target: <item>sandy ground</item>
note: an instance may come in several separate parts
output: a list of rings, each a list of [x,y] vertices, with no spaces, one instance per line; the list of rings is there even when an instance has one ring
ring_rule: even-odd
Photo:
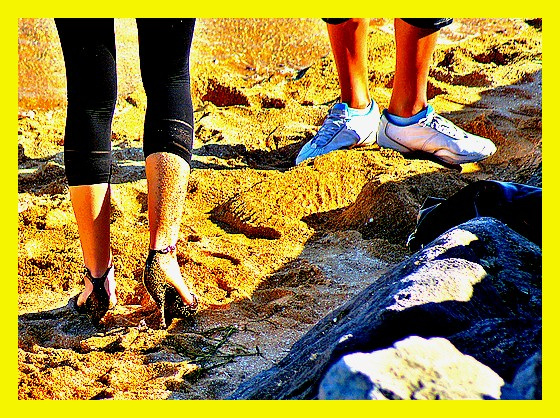
[[[199,21],[192,56],[192,83],[196,128],[195,153],[178,249],[182,273],[202,301],[202,312],[191,322],[175,321],[168,330],[152,330],[153,307],[140,281],[148,244],[145,177],[141,144],[145,100],[137,68],[134,20],[117,20],[120,95],[113,127],[112,245],[115,259],[119,303],[97,330],[67,307],[68,300],[81,289],[82,258],[62,163],[64,122],[64,68],[52,20],[20,20],[20,101],[18,143],[18,183],[19,399],[224,399],[238,384],[272,365],[286,354],[293,343],[325,314],[349,299],[409,254],[405,242],[414,227],[417,210],[427,196],[447,197],[473,181],[486,178],[542,186],[542,56],[540,19],[459,19],[441,34],[429,79],[429,99],[436,110],[467,130],[493,139],[499,151],[487,160],[458,169],[423,160],[411,160],[377,146],[331,153],[294,168],[294,159],[302,145],[312,137],[338,95],[336,72],[323,23],[318,19],[236,21],[231,19]],[[393,77],[394,46],[390,19],[373,19],[370,37],[370,91],[382,109],[388,105]]]

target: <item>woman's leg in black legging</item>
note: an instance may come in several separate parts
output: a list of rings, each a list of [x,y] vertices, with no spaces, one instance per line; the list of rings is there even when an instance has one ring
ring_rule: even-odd
[[[110,152],[111,124],[117,95],[115,55],[115,41],[112,19],[55,19],[64,55],[66,69],[68,105],[64,145],[64,154],[66,174],[70,188],[70,195],[78,227],[85,265],[90,271],[93,277],[101,277],[112,263],[110,244],[110,190],[111,156]],[[78,304],[83,304],[93,289],[90,280],[85,280],[86,289],[79,297]],[[116,302],[114,277],[110,277],[106,284],[112,303]]]
[[[64,145],[66,174],[70,186],[106,183],[110,182],[111,160],[111,126],[117,95],[117,81],[113,19],[55,19],[64,56],[66,69],[68,106]]]
[[[144,141],[144,152],[145,158],[156,152],[167,152],[175,154],[183,158],[186,162],[190,163],[193,141],[193,112],[190,89],[189,58],[195,23],[195,19],[137,19],[139,38],[140,64],[143,82],[147,97],[147,108],[145,120]]]
[[[190,91],[189,58],[195,19],[138,19],[140,62],[143,82],[147,97],[147,107],[144,136],[144,152],[146,159],[146,174],[148,186],[148,215],[150,231],[150,249],[160,250],[177,243],[186,195],[193,141],[193,112]],[[175,256],[168,267],[167,279],[177,290],[185,303],[193,303],[193,296],[181,275]]]

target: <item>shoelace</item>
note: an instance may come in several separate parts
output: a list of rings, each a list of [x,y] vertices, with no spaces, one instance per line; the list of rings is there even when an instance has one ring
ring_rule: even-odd
[[[341,113],[330,113],[321,128],[319,130],[312,142],[313,145],[314,143],[317,147],[321,147],[327,144],[332,138],[337,131],[344,127],[347,122],[350,119],[346,117]]]
[[[418,123],[424,126],[430,127],[446,135],[456,139],[462,139],[468,137],[466,133],[461,129],[455,125],[450,121],[435,113],[431,113],[427,118],[423,118]]]

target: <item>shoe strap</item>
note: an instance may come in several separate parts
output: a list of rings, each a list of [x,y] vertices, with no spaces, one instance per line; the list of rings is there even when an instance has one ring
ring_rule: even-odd
[[[97,278],[93,277],[89,269],[85,266],[85,273],[88,279],[92,283],[93,287],[93,292],[99,295],[103,295],[102,297],[108,296],[105,287],[105,283],[110,272],[114,267],[112,264],[101,277]]]
[[[114,267],[114,265],[111,265],[101,277],[97,278],[93,277],[90,270],[86,267],[84,266],[85,273],[88,279],[93,282],[94,281],[98,281],[102,280],[104,281],[107,277],[110,272]]]

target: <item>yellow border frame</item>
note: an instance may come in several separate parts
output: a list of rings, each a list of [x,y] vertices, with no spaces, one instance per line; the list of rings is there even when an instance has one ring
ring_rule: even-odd
[[[5,412],[25,416],[32,415],[42,417],[69,414],[86,417],[102,414],[128,415],[141,408],[144,415],[163,415],[169,410],[190,417],[218,416],[279,415],[348,416],[357,414],[396,415],[407,413],[424,415],[457,414],[490,416],[495,415],[519,416],[528,414],[540,416],[550,410],[555,410],[554,387],[558,376],[555,358],[557,306],[553,299],[559,294],[553,255],[559,233],[554,213],[559,211],[554,207],[558,187],[553,179],[558,175],[553,171],[554,164],[550,160],[559,147],[552,116],[552,100],[558,96],[558,43],[558,13],[551,4],[546,6],[541,2],[480,1],[458,2],[412,2],[408,0],[396,4],[387,2],[354,2],[350,8],[344,10],[340,1],[317,1],[283,0],[275,4],[250,0],[239,1],[213,0],[210,8],[206,2],[180,1],[137,2],[108,0],[89,2],[43,2],[29,0],[22,2],[4,4],[0,28],[0,40],[2,59],[2,90],[4,100],[0,100],[0,116],[5,135],[3,143],[7,145],[0,166],[5,205],[1,206],[1,218],[8,231],[1,243],[3,294],[2,353],[6,364],[2,374],[2,398]],[[16,207],[17,201],[17,166],[12,162],[16,151],[15,141],[11,139],[16,129],[15,109],[17,84],[17,18],[24,17],[80,16],[85,17],[126,17],[139,16],[162,17],[182,16],[211,17],[319,17],[323,15],[344,17],[348,15],[388,17],[398,15],[432,18],[435,11],[458,17],[543,17],[543,47],[546,63],[543,79],[547,90],[543,92],[544,184],[543,228],[544,276],[543,285],[544,297],[543,310],[544,334],[543,401],[531,402],[521,401],[492,402],[464,401],[460,404],[451,401],[429,402],[369,403],[350,401],[285,401],[271,406],[269,401],[188,401],[184,403],[153,401],[97,402],[84,407],[76,401],[68,401],[63,404],[51,401],[17,401],[17,362],[13,338],[17,335],[17,321],[10,315],[17,310],[17,267],[16,262],[17,248],[11,238],[17,227]]]

